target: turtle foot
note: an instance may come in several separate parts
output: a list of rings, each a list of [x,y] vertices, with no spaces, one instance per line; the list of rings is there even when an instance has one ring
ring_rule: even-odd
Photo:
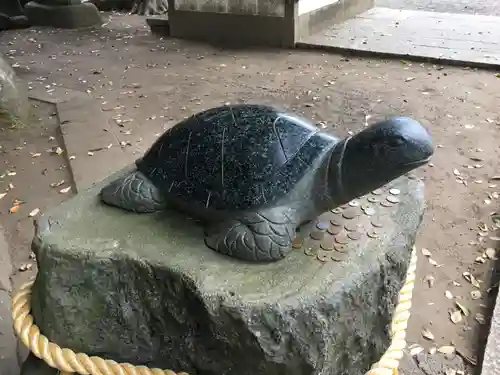
[[[103,202],[109,205],[121,208],[128,211],[139,213],[150,213],[163,210],[166,206],[166,204],[158,189],[140,171],[135,171],[128,175],[114,181],[102,189],[100,193],[100,197]]]
[[[291,243],[295,233],[296,223],[292,216],[286,208],[275,208],[261,212],[248,212],[243,216],[218,223],[208,228],[205,235],[205,242],[208,247],[220,253],[243,260],[255,262],[269,262],[281,260],[291,251]]]

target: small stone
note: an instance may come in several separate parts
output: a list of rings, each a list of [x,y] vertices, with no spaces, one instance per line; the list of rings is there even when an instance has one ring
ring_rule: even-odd
[[[302,238],[297,238],[296,236],[292,242],[292,248],[296,249],[300,249],[303,245],[304,241]]]
[[[343,217],[349,220],[359,216],[360,212],[361,211],[357,208],[351,207],[343,212]]]

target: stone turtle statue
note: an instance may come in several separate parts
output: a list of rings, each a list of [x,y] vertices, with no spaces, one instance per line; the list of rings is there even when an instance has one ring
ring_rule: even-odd
[[[207,246],[223,254],[249,261],[273,261],[282,259],[292,250],[291,243],[299,226],[314,219],[322,213],[351,201],[428,162],[433,153],[431,137],[422,125],[410,118],[396,117],[375,124],[354,135],[342,140],[323,132],[305,120],[291,114],[281,112],[269,106],[244,104],[216,107],[191,116],[165,132],[136,164],[137,170],[111,183],[101,190],[101,200],[107,204],[138,213],[151,213],[171,206],[201,221],[205,227],[205,241]]]

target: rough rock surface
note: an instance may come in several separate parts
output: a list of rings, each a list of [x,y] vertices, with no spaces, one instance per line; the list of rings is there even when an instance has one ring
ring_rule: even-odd
[[[18,375],[20,370],[17,352],[17,339],[14,334],[13,329],[13,324],[11,316],[10,300],[11,284],[9,279],[12,272],[12,267],[7,243],[4,236],[4,232],[2,227],[0,227],[0,374]]]
[[[26,121],[28,110],[28,100],[26,92],[17,78],[14,71],[3,55],[0,54],[0,129],[12,126],[17,121]]]
[[[405,276],[415,235],[423,214],[423,185],[420,181],[403,177],[395,183],[401,191],[402,202],[388,211],[386,230],[379,239],[361,239],[351,245],[345,262],[322,263],[298,250],[283,261],[261,265],[244,263],[217,253],[203,246],[203,229],[193,221],[174,212],[151,215],[136,215],[102,205],[98,200],[99,185],[62,204],[38,220],[34,245],[39,271],[33,291],[32,310],[41,331],[60,346],[116,360],[198,374],[225,374],[298,375],[317,374],[348,375],[364,373],[382,354],[389,344],[388,328],[398,292]]]
[[[98,9],[95,5],[87,2],[81,4],[81,0],[45,0],[44,2],[32,1],[28,2],[25,6],[25,13],[30,23],[35,26],[46,26],[69,29],[80,28],[85,28],[95,26],[100,26],[103,22]],[[65,3],[67,5],[60,5]]]
[[[500,293],[498,293],[496,302],[491,321],[490,329],[485,350],[483,359],[481,375],[496,375],[500,374],[500,357],[499,353],[500,343]]]

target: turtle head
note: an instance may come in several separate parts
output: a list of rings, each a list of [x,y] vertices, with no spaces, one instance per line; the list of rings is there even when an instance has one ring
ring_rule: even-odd
[[[406,173],[427,163],[433,154],[434,150],[429,132],[418,122],[408,117],[394,117],[387,120],[376,123],[351,137],[346,139],[337,145],[330,160],[328,183],[331,196],[336,203],[342,204],[378,188]]]

